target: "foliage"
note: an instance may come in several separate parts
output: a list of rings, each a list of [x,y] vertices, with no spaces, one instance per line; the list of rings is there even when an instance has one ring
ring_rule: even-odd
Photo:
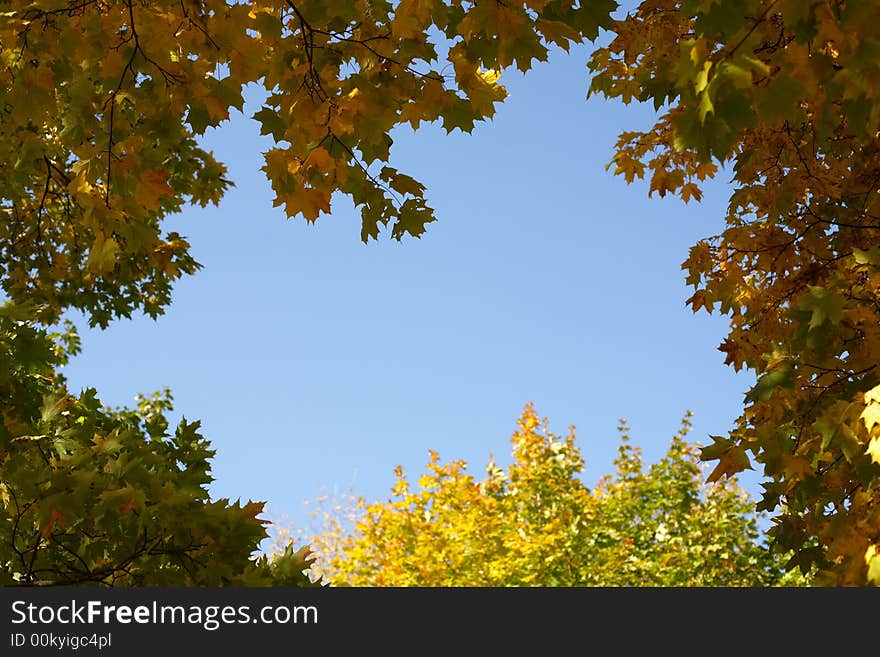
[[[622,133],[611,166],[628,180],[650,178],[650,193],[677,194],[685,201],[700,197],[700,182],[715,175],[722,165],[734,182],[723,233],[695,244],[683,266],[695,291],[689,302],[693,310],[719,311],[730,317],[730,333],[719,348],[736,371],[745,368],[758,375],[736,429],[704,449],[703,457],[718,462],[711,478],[731,475],[760,462],[767,481],[760,509],[776,511],[773,539],[780,548],[796,550],[795,563],[824,570],[819,581],[835,584],[880,583],[877,550],[880,543],[880,373],[877,369],[880,344],[880,252],[876,246],[880,229],[880,102],[880,36],[875,28],[880,4],[873,0],[648,0],[613,25],[614,41],[593,54],[591,92],[626,101],[652,102],[661,114],[651,130]]]
[[[266,535],[261,504],[208,499],[209,461],[214,452],[199,432],[199,423],[182,419],[172,433],[166,415],[173,407],[168,392],[138,399],[137,408],[112,410],[102,407],[93,388],[72,396],[57,370],[79,346],[73,332],[53,336],[25,321],[14,307],[5,304],[0,312],[0,408],[4,409],[0,435],[0,585],[78,585],[149,586],[306,584],[304,552],[286,554],[274,563],[251,558]]]
[[[798,575],[785,575],[781,561],[758,543],[760,534],[752,503],[734,480],[707,484],[698,463],[697,448],[684,441],[690,426],[688,414],[663,459],[646,470],[623,425],[615,475],[604,477],[592,491],[579,478],[584,468],[572,428],[565,437],[553,435],[528,404],[511,439],[513,460],[506,471],[490,460],[484,478],[477,482],[461,460],[442,464],[434,451],[415,491],[399,467],[390,500],[367,505],[362,499],[352,527],[336,514],[327,514],[325,530],[311,540],[317,556],[313,569],[332,584],[383,586],[765,586],[804,583]]]
[[[167,435],[170,397],[149,397],[132,410],[103,409],[93,389],[71,396],[56,369],[64,359],[42,327],[56,326],[69,309],[81,310],[95,327],[140,310],[156,318],[170,301],[173,281],[198,269],[184,236],[164,230],[163,219],[189,205],[217,204],[230,184],[224,165],[199,145],[199,137],[243,107],[243,91],[261,87],[267,97],[254,117],[275,143],[265,154],[265,171],[275,192],[275,204],[311,222],[330,210],[331,195],[340,191],[361,207],[365,242],[387,227],[392,237],[419,236],[433,216],[420,183],[390,165],[391,130],[439,120],[447,130],[469,131],[506,96],[498,76],[509,65],[525,72],[554,45],[565,48],[596,35],[616,3],[597,0],[583,6],[560,0],[476,4],[462,0],[341,0],[249,0],[11,0],[2,4],[0,33],[0,285],[18,310],[4,310],[2,440],[3,561],[9,581],[122,584],[244,583],[249,552],[263,535],[258,505],[210,501],[205,490],[211,453],[196,424],[184,422]],[[272,559],[261,558],[249,566],[263,578],[297,582],[309,554],[291,549]],[[22,322],[8,315],[30,307]]]
[[[346,194],[360,208],[365,242],[386,228],[392,237],[420,236],[434,218],[422,184],[391,165],[392,130],[437,121],[447,130],[469,131],[506,97],[499,78],[511,65],[525,72],[552,47],[570,48],[609,28],[613,41],[592,55],[590,93],[625,101],[651,102],[660,114],[653,128],[622,133],[610,166],[629,181],[649,177],[649,193],[700,200],[702,181],[729,170],[734,183],[724,231],[695,245],[683,266],[694,289],[690,307],[729,315],[731,331],[720,348],[728,364],[757,374],[736,429],[703,450],[704,459],[717,461],[713,481],[760,463],[767,481],[760,508],[774,514],[773,541],[805,571],[820,567],[822,582],[840,584],[880,583],[880,377],[878,373],[880,256],[876,243],[880,226],[880,83],[875,0],[643,0],[633,12],[612,21],[615,0],[487,2],[460,0],[244,0],[8,0],[0,22],[0,284],[13,302],[35,302],[40,323],[53,325],[70,308],[80,309],[97,327],[140,309],[155,318],[169,304],[172,282],[199,269],[183,236],[163,229],[163,219],[188,204],[218,203],[229,184],[224,167],[197,140],[243,107],[243,90],[262,89],[267,99],[253,117],[273,140],[263,168],[285,213],[314,221],[329,211],[334,193]]]
[[[285,213],[314,221],[329,210],[333,192],[347,194],[362,211],[365,242],[387,225],[393,237],[419,236],[434,217],[421,184],[389,164],[393,127],[441,121],[446,130],[470,131],[476,122],[491,116],[506,93],[498,81],[501,70],[513,65],[524,72],[554,44],[567,49],[609,24],[614,0],[593,0],[578,6],[564,0],[529,0],[513,3],[475,3],[463,0],[339,0],[253,0],[231,3],[224,0],[12,0],[4,4],[0,32],[0,97],[5,108],[0,122],[0,210],[0,258],[3,287],[12,300],[44,303],[44,319],[55,320],[66,306],[82,309],[97,326],[140,309],[155,317],[169,301],[172,281],[199,268],[181,235],[162,232],[162,218],[187,204],[217,203],[228,186],[224,166],[198,145],[197,137],[243,108],[243,88],[262,88],[268,96],[254,117],[276,144],[266,152],[264,170]]]

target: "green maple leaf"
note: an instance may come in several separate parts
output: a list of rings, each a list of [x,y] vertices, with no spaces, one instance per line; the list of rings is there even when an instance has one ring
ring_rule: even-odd
[[[845,303],[845,299],[833,290],[819,286],[809,286],[810,293],[801,304],[799,308],[811,311],[811,318],[809,324],[809,329],[816,329],[827,321],[836,325],[842,320]]]
[[[260,134],[263,135],[271,134],[274,140],[277,142],[283,139],[288,126],[280,116],[273,108],[264,106],[262,109],[254,113],[252,117],[261,123],[261,129]]]
[[[398,219],[392,229],[392,237],[399,240],[407,233],[415,237],[420,237],[425,231],[425,225],[435,220],[433,210],[426,205],[424,199],[409,199],[401,206]]]
[[[798,104],[798,99],[804,95],[804,88],[800,82],[786,75],[778,75],[764,88],[755,92],[754,103],[759,117],[766,123],[771,125],[780,120],[786,119],[793,120],[801,110]]]
[[[787,388],[792,388],[795,372],[791,364],[785,364],[780,368],[761,376],[751,390],[745,397],[745,401],[768,401],[772,396],[776,389],[780,387]]]
[[[862,447],[854,430],[847,422],[848,417],[855,406],[844,401],[833,406],[827,413],[814,422],[813,429],[822,436],[822,450],[830,447],[839,448],[850,463],[863,453]]]

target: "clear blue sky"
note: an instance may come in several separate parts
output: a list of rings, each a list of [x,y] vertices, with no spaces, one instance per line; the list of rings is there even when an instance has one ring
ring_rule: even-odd
[[[349,489],[372,499],[387,497],[397,463],[416,476],[434,448],[443,459],[464,458],[479,475],[490,453],[506,464],[516,418],[529,400],[558,434],[575,424],[590,486],[613,469],[619,418],[627,418],[648,463],[659,458],[687,408],[695,412],[692,439],[708,442],[708,434],[724,434],[737,416],[751,377],[725,366],[717,347],[726,332],[725,318],[692,313],[684,303],[689,294],[680,265],[694,241],[720,231],[729,188],[724,176],[708,188],[702,204],[647,197],[647,183],[627,184],[604,170],[619,130],[649,127],[652,114],[646,107],[627,108],[596,97],[586,102],[588,46],[567,55],[559,50],[525,77],[510,71],[501,78],[511,95],[491,122],[478,125],[474,133],[446,135],[440,127],[395,133],[393,165],[423,181],[439,217],[421,240],[359,242],[360,217],[345,197],[334,198],[334,212],[313,224],[285,218],[259,168],[269,139],[259,136],[257,125],[240,115],[205,139],[237,183],[218,208],[187,210],[166,224],[186,236],[204,269],[177,285],[172,306],[157,322],[146,318],[118,321],[102,332],[82,329],[84,350],[66,369],[73,390],[94,385],[106,404],[130,405],[135,394],[171,386],[178,415],[200,420],[216,450],[214,496],[267,501],[270,517],[286,515],[300,526],[309,523],[306,501],[328,491]],[[757,476],[753,473],[742,481],[757,496]]]

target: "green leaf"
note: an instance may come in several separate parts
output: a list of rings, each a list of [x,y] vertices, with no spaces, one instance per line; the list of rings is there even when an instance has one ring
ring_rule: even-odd
[[[709,92],[705,91],[700,94],[700,98],[698,114],[701,122],[705,122],[706,115],[714,112],[714,107]]]
[[[842,451],[848,462],[860,457],[864,451],[856,433],[849,423],[858,419],[857,413],[859,405],[841,401],[834,405],[813,423],[813,429],[822,436],[821,449],[826,449],[830,447]]]
[[[66,396],[59,393],[53,393],[48,395],[43,399],[43,403],[40,412],[40,419],[41,423],[46,424],[54,420],[65,406]]]
[[[800,304],[800,308],[811,312],[811,317],[808,328],[812,330],[822,326],[826,321],[834,325],[839,324],[842,318],[846,300],[839,294],[835,290],[819,286],[809,286],[809,294]]]
[[[736,89],[746,89],[752,87],[752,75],[750,70],[736,64],[729,62],[725,62],[719,65],[718,76],[726,81],[730,81]]]
[[[407,233],[418,238],[425,232],[425,225],[435,220],[433,210],[426,205],[423,199],[417,198],[406,200],[400,208],[399,216],[397,221],[392,228],[392,237],[399,240]]]
[[[748,17],[752,16],[758,4],[758,0],[737,0],[735,1],[701,2],[696,21],[695,27],[698,32],[716,40],[722,40],[748,27]]]
[[[785,363],[779,368],[760,377],[754,386],[745,396],[746,402],[754,402],[758,401],[765,402],[771,398],[777,388],[792,388],[795,372],[790,363]]]
[[[780,73],[763,90],[755,92],[754,101],[758,116],[766,123],[771,125],[781,120],[794,120],[802,111],[799,106],[799,99],[803,97],[805,90],[801,83],[795,79]]]
[[[265,106],[262,109],[254,113],[252,118],[260,122],[261,126],[260,134],[263,135],[271,134],[273,138],[276,142],[283,140],[287,128],[287,124],[273,108]]]

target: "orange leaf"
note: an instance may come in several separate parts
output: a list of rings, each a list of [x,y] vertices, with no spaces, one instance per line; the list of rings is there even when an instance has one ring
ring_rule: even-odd
[[[58,509],[52,509],[46,524],[42,529],[41,532],[44,537],[48,537],[52,532],[55,526],[64,527],[66,524],[64,517]]]
[[[170,173],[160,170],[150,169],[143,172],[135,190],[135,200],[141,205],[152,211],[160,210],[161,204],[160,197],[173,195],[173,189],[169,186],[167,181],[170,177]]]

